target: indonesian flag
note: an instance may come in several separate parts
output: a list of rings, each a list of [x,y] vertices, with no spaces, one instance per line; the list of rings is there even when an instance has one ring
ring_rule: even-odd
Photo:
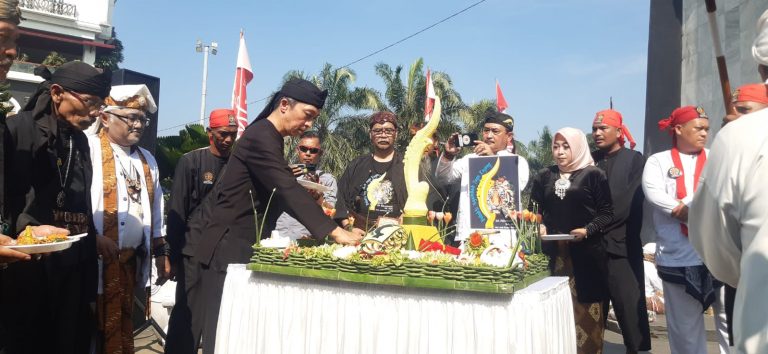
[[[506,109],[508,108],[508,104],[505,99],[502,92],[498,81],[496,81],[497,112],[506,113]],[[515,144],[514,140],[508,144],[507,149],[511,154],[516,152]]]
[[[236,68],[236,73],[234,83],[232,99],[232,108],[236,115],[238,127],[238,138],[242,135],[247,125],[247,101],[246,86],[253,79],[253,74],[242,30],[240,36],[240,40]]]
[[[424,114],[425,114],[424,118],[424,122],[428,122],[430,120],[433,110],[435,102],[436,96],[433,84],[431,78],[431,74],[428,68],[426,75],[426,94]]]
[[[496,85],[496,91],[497,111],[502,113],[506,113],[506,109],[508,108],[508,105],[504,97],[499,84],[497,80]]]

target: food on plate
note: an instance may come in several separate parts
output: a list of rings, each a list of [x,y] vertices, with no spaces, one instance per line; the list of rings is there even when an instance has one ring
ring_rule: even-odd
[[[27,226],[24,231],[20,234],[16,240],[16,245],[26,245],[47,244],[65,241],[67,240],[67,236],[63,234],[53,234],[46,236],[42,237],[38,237],[34,235],[33,231],[31,226]]]

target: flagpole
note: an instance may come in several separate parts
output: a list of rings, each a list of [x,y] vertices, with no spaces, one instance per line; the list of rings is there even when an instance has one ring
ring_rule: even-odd
[[[725,111],[725,114],[730,114],[732,110],[731,95],[731,91],[729,79],[727,71],[726,60],[722,48],[717,20],[716,9],[717,11],[715,0],[705,0],[706,9],[708,14],[710,31],[712,37],[721,87]]]

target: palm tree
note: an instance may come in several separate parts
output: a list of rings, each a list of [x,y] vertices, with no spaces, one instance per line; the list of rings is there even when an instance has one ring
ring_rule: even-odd
[[[534,174],[542,169],[555,164],[552,152],[552,144],[553,136],[548,126],[544,126],[537,139],[530,142],[527,146],[526,155],[524,155],[528,161],[530,169]]]
[[[209,139],[205,129],[200,124],[192,124],[184,127],[177,136],[172,136],[158,137],[157,144],[156,158],[158,165],[161,180],[165,183],[169,183],[173,176],[177,164],[182,155],[193,150],[209,145]]]
[[[398,116],[398,131],[403,132],[408,132],[410,127],[423,121],[424,113],[424,105],[426,93],[426,82],[423,59],[419,57],[411,64],[404,83],[402,76],[404,67],[400,64],[394,68],[384,63],[380,63],[375,66],[375,71],[382,79],[386,87],[384,97],[387,102],[386,110],[393,112]],[[454,132],[459,128],[458,117],[466,107],[459,94],[454,88],[451,80],[448,74],[441,72],[432,72],[432,79],[436,94],[441,98],[443,107],[441,124],[437,134],[441,136],[447,136],[447,132]],[[404,149],[411,137],[407,134],[398,134],[397,147]]]
[[[342,174],[348,162],[352,160],[360,151],[361,145],[367,147],[368,140],[367,129],[364,136],[359,136],[360,129],[351,129],[355,127],[362,127],[366,128],[364,119],[357,115],[348,115],[347,111],[372,110],[382,110],[386,108],[379,94],[376,90],[366,87],[352,87],[356,78],[355,72],[348,67],[335,68],[327,62],[318,75],[308,75],[301,71],[290,71],[284,75],[284,81],[294,78],[304,78],[316,84],[319,88],[329,90],[323,110],[313,124],[313,130],[317,131],[323,143],[324,148],[323,169],[337,176]],[[287,141],[286,157],[289,161],[294,158],[296,138]]]

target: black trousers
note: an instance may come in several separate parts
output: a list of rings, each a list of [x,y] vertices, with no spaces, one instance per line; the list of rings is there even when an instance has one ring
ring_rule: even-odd
[[[608,279],[609,297],[621,329],[624,343],[627,350],[636,351],[647,351],[651,349],[651,340],[645,296],[645,283],[642,258],[634,257],[630,258],[608,254]]]
[[[196,354],[202,334],[204,319],[201,315],[205,309],[201,281],[200,264],[188,256],[183,256],[177,267],[177,273],[176,301],[171,313],[165,347],[165,353],[172,354]]]
[[[729,338],[729,345],[732,346],[734,345],[733,325],[733,315],[735,299],[737,289],[730,286],[724,283],[725,291],[725,297],[724,301],[726,316],[727,327]]]
[[[3,330],[3,354],[42,354],[46,353],[67,354],[80,354],[89,352],[96,328],[95,316],[90,299],[94,298],[96,289],[91,293],[85,293],[90,289],[85,278],[87,264],[74,264],[64,265],[51,260],[55,255],[36,261],[17,262],[2,270],[0,300],[3,306],[0,316],[0,326]]]
[[[217,326],[224,284],[226,276],[226,272],[203,266],[201,266],[202,272],[202,280],[204,299],[206,305],[204,309],[205,316],[203,332],[203,354],[213,354],[215,349],[215,343]]]

